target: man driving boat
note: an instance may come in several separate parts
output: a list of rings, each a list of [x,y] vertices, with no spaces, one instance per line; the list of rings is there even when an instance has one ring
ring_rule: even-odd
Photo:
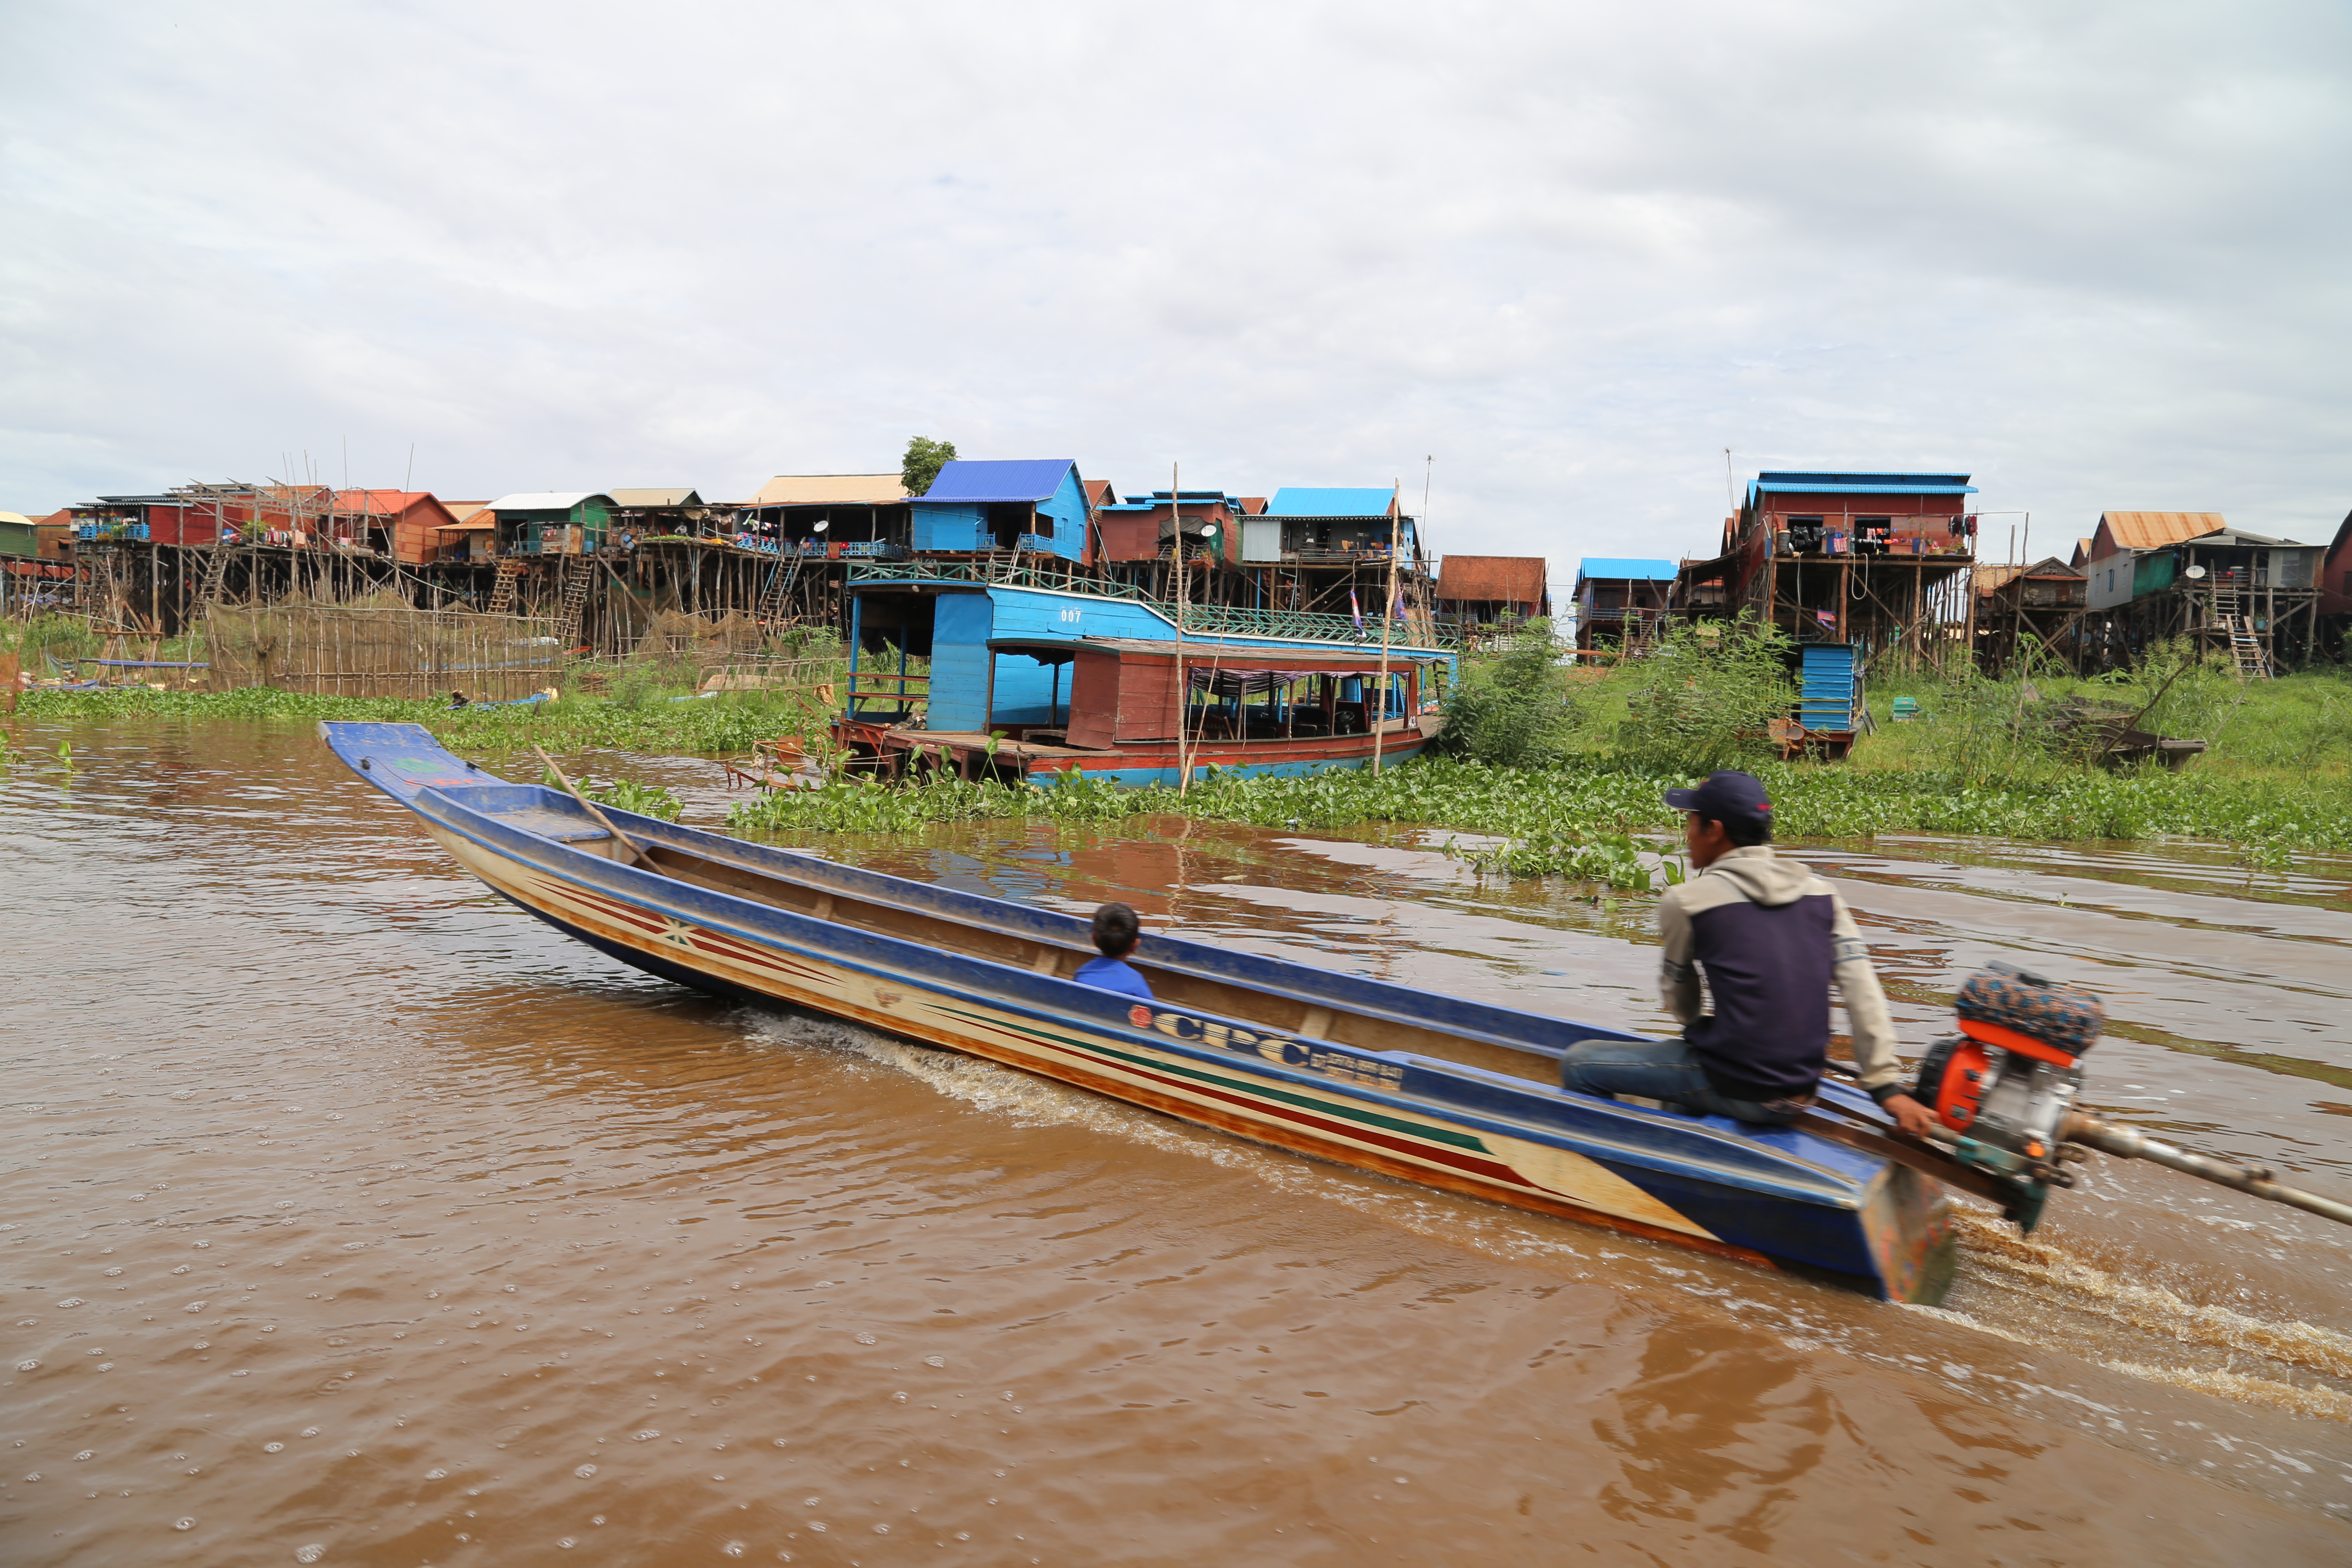
[[[1828,880],[1771,850],[1770,803],[1759,782],[1744,773],[1725,769],[1695,788],[1665,791],[1665,804],[1685,814],[1685,842],[1695,876],[1664,894],[1657,916],[1662,942],[1661,994],[1665,1006],[1685,1028],[1683,1039],[1648,1042],[1586,1040],[1570,1048],[1561,1063],[1564,1088],[1609,1099],[1620,1094],[1654,1099],[1682,1110],[1766,1124],[1793,1122],[1813,1101],[1831,1035],[1829,988],[1834,984],[1847,1010],[1860,1084],[1906,1133],[1923,1137],[1933,1124],[1933,1113],[1903,1090],[1886,1003],[1853,915]],[[1702,1010],[1702,973],[1713,1009]]]

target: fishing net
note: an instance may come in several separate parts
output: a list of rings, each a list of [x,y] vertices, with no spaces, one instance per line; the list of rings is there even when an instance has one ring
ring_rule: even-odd
[[[551,619],[415,608],[387,591],[354,605],[293,601],[264,606],[205,606],[205,654],[210,689],[224,690],[254,686],[342,696],[425,699],[457,691],[477,701],[514,699],[555,684],[562,663]]]

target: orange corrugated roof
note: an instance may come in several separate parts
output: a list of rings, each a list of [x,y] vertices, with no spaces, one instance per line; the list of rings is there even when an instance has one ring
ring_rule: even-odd
[[[2119,548],[2155,549],[2222,530],[2228,525],[2221,513],[2210,512],[2159,511],[2105,511],[2101,519],[2115,544]]]
[[[420,501],[430,498],[430,492],[409,492],[394,489],[348,489],[333,492],[333,508],[340,511],[354,511],[375,515],[397,515]]]
[[[751,506],[890,504],[908,498],[898,473],[839,475],[777,476],[761,487],[751,502]]]
[[[1531,558],[1448,555],[1444,559],[1436,595],[1443,600],[1539,604],[1544,599],[1547,574],[1545,558]]]

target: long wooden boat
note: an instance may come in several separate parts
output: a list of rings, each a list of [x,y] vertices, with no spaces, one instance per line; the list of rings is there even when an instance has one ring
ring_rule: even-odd
[[[814,1010],[973,1055],[1265,1142],[1394,1177],[1769,1267],[1831,1278],[1884,1298],[1934,1303],[1950,1279],[1955,1237],[1934,1161],[1878,1136],[1885,1120],[1863,1094],[1825,1081],[1821,1112],[1799,1127],[1765,1129],[1589,1098],[1557,1088],[1559,1058],[1580,1039],[1640,1037],[1165,936],[1146,936],[1133,960],[1158,998],[1148,1005],[1068,978],[1093,953],[1083,919],[916,882],[605,807],[620,841],[567,793],[500,780],[445,751],[420,725],[327,722],[324,740],[356,773],[408,808],[458,861],[504,898],[599,951],[655,975],[718,994]]]

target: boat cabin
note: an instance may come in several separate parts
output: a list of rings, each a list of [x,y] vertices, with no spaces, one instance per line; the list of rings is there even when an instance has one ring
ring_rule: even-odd
[[[1051,739],[1074,747],[1108,750],[1132,743],[1171,742],[1178,732],[1179,686],[1191,738],[1223,741],[1285,740],[1370,734],[1382,675],[1377,649],[1323,652],[1106,637],[1076,643],[1006,639],[991,642],[993,653],[1028,658],[1053,669],[1058,701],[1052,702],[1047,724],[1010,727],[1015,739]],[[1387,716],[1392,722],[1418,710],[1421,669],[1392,654],[1389,661]]]
[[[835,734],[860,765],[895,774],[919,763],[1007,780],[1084,773],[1129,784],[1174,784],[1186,770],[1211,766],[1244,773],[1308,773],[1414,756],[1435,731],[1437,720],[1423,711],[1438,653],[1393,649],[1384,663],[1378,647],[1312,649],[1216,642],[1108,637],[1077,640],[1015,637],[990,639],[986,668],[1018,674],[1024,693],[1043,678],[1042,704],[1024,696],[1018,719],[1001,716],[992,694],[982,704],[991,720],[971,729],[938,727],[926,678],[879,673],[853,681],[851,702]]]

